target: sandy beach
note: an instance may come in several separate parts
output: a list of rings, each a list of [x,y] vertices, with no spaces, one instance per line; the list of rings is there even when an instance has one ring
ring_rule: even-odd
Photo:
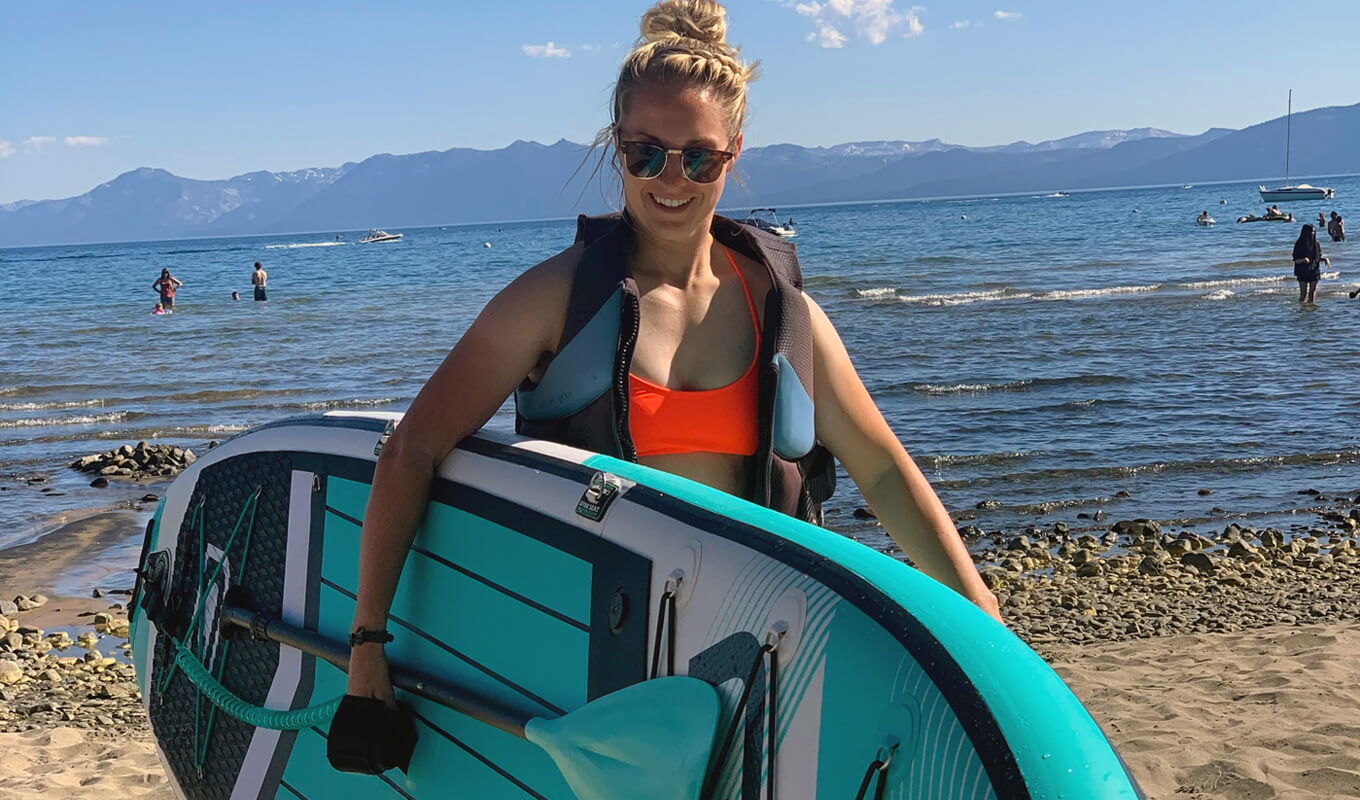
[[[1323,544],[1338,556],[1319,561],[1299,529],[1297,557],[1278,547],[1255,547],[1259,561],[1214,550],[1208,561],[1148,555],[1192,549],[1160,542],[1149,530],[1136,554],[1083,540],[1088,554],[1074,559],[1097,569],[1070,566],[1078,546],[1054,549],[1041,575],[1024,563],[1018,572],[1001,566],[1027,543],[1031,559],[1054,544],[1035,531],[979,553],[980,566],[995,586],[1011,625],[1055,667],[1110,736],[1150,798],[1290,800],[1360,797],[1360,692],[1354,679],[1360,658],[1360,571],[1340,541]],[[159,761],[130,666],[107,655],[125,647],[116,622],[126,616],[116,586],[101,598],[48,595],[43,607],[20,612],[6,625],[26,641],[0,641],[0,661],[18,660],[23,676],[0,687],[0,797],[84,798],[117,793],[130,797],[173,798]],[[41,541],[0,552],[0,585],[33,595],[76,567],[96,576],[129,567],[101,563],[98,555],[114,543],[141,536],[141,517],[131,512],[110,512],[72,523]],[[37,643],[55,629],[93,645],[59,650]],[[1243,538],[1264,536],[1264,545],[1275,544],[1269,532],[1242,533]],[[1212,575],[1188,565],[1212,563]],[[94,613],[111,615],[97,630]],[[1160,561],[1160,572],[1147,567],[1146,557]]]

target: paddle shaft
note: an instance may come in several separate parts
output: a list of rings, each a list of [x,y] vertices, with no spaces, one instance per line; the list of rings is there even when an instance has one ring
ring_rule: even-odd
[[[481,695],[419,671],[389,663],[389,674],[393,686],[434,702],[518,737],[525,738],[525,724],[536,715],[514,708],[503,702]],[[322,659],[344,671],[348,672],[349,648],[346,644],[328,638],[316,632],[300,628],[279,620],[228,605],[222,608],[220,618],[223,624],[241,628],[257,638],[266,639]]]

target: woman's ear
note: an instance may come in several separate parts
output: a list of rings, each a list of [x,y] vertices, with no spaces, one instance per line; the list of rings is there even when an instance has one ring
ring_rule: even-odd
[[[732,163],[740,156],[743,140],[743,134],[739,132],[733,141],[732,149],[733,155]]]

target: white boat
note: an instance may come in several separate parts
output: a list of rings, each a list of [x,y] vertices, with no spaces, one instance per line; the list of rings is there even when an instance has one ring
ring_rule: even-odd
[[[780,224],[777,217],[775,208],[758,208],[752,210],[746,219],[739,220],[740,223],[752,226],[785,238],[794,238],[798,233],[792,226],[792,219],[785,225]],[[769,219],[757,216],[763,212],[768,212]]]
[[[1262,202],[1313,201],[1333,198],[1334,190],[1328,187],[1315,187],[1308,184],[1289,185],[1289,158],[1291,145],[1292,121],[1292,91],[1290,89],[1287,110],[1286,164],[1285,177],[1286,185],[1272,189],[1262,185],[1258,187]]]
[[[368,234],[358,241],[358,243],[370,243],[391,242],[400,240],[403,235],[402,233],[391,234],[378,229],[371,229]]]
[[[1326,187],[1315,187],[1305,183],[1295,185],[1279,187],[1274,189],[1269,189],[1263,185],[1258,187],[1262,202],[1304,201],[1329,199],[1334,197],[1334,189]]]

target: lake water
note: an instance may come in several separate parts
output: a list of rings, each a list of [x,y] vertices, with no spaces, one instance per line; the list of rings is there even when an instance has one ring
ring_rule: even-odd
[[[1329,494],[1360,491],[1359,300],[1347,299],[1360,280],[1345,244],[1322,243],[1332,262],[1314,306],[1299,306],[1289,255],[1299,224],[1233,224],[1235,217],[1264,208],[1251,184],[1074,193],[1069,197],[1003,197],[781,209],[780,218],[795,217],[808,292],[827,310],[885,416],[951,509],[988,530],[1064,521],[1077,526],[1100,509],[1113,518],[1143,516],[1208,526],[1230,519],[1280,518],[1314,502],[1298,491],[1312,487]],[[117,484],[99,491],[63,464],[83,455],[142,440],[196,448],[281,417],[338,408],[402,410],[488,298],[519,272],[570,243],[572,220],[407,229],[399,244],[337,244],[332,233],[0,250],[0,267],[10,288],[0,299],[6,330],[0,355],[0,485],[0,547],[30,538],[53,525],[54,514],[107,506],[147,491]],[[184,281],[173,316],[152,316],[152,283],[164,266]],[[834,528],[880,538],[849,513],[863,501],[844,480],[829,519]],[[250,271],[256,259],[269,271],[269,303],[251,302]],[[1342,202],[1360,195],[1360,177],[1330,180]],[[1293,203],[1301,222],[1346,205]],[[1213,228],[1196,227],[1194,217],[1205,208],[1219,221]],[[491,425],[512,428],[509,404]]]

